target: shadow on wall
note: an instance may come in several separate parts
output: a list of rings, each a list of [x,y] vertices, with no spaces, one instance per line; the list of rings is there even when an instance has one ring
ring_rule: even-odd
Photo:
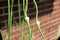
[[[53,7],[54,7],[54,0],[38,0],[38,1],[36,0],[37,4],[38,4],[38,9],[39,9],[39,16],[42,16],[53,12]],[[32,14],[32,15],[28,15],[30,18],[34,18],[35,17],[36,10],[35,10],[34,3],[33,4],[29,5],[29,11],[28,11],[28,14],[30,13],[30,14]],[[31,0],[31,2],[33,2],[33,0]],[[30,1],[30,0],[29,0]],[[33,7],[33,8],[32,7]],[[31,8],[31,9],[30,9]]]
[[[41,0],[42,2],[41,1],[40,6],[43,6],[39,8],[39,16],[40,16],[52,13],[53,12],[54,4],[54,0],[48,0],[45,2],[43,2],[43,0]],[[39,6],[39,3],[38,4]]]

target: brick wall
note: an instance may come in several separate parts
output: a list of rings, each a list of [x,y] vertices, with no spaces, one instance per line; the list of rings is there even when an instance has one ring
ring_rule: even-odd
[[[60,15],[60,0],[48,0],[44,1],[36,0],[38,4],[39,10],[39,19],[41,23],[41,27],[44,34],[47,40],[55,40],[57,35],[58,29],[58,27],[60,23],[60,17],[59,19]],[[3,30],[4,34],[6,40],[8,38],[6,37],[7,35],[7,28],[6,30],[7,26],[7,15],[8,17],[7,12],[7,1],[5,0],[4,1],[0,1],[0,28],[5,30]],[[37,30],[35,23],[34,25],[35,21],[35,18],[34,20],[35,14],[35,8],[33,3],[32,0],[29,0],[29,4],[28,15],[30,18],[31,19],[30,22],[31,27],[34,29],[34,34],[32,38],[32,40],[42,40],[41,36],[38,35],[40,35],[38,31],[37,32],[38,28]],[[18,40],[19,38],[19,31],[18,30],[14,25],[13,30],[11,34],[11,39],[14,40]],[[17,5],[17,0],[15,0],[13,14],[13,20],[17,20],[18,22],[18,14],[17,16],[18,11],[16,10],[18,10]],[[21,16],[23,16],[22,5],[22,0],[21,1]],[[27,29],[25,30],[26,32],[27,33]],[[33,22],[33,23],[32,24],[32,22]],[[27,26],[26,25],[26,27],[27,27]],[[27,35],[28,34],[26,34],[26,35]]]
[[[39,9],[39,16],[41,16],[47,14],[52,13],[53,9],[54,4],[53,6],[54,0],[49,0],[43,1],[37,0],[37,2]],[[7,28],[7,21],[8,15],[8,11],[7,4],[8,6],[7,0],[3,0],[5,1],[0,1],[0,22],[1,20],[0,25],[1,29],[3,29]],[[32,0],[29,0],[29,7],[28,12],[28,16],[31,18],[35,17],[35,8]],[[13,20],[18,20],[18,9],[17,0],[15,0],[14,3],[13,16]],[[21,1],[21,16],[23,16],[22,5],[22,0]],[[56,5],[59,5],[59,1],[58,4],[56,1]],[[58,6],[58,8],[59,8],[59,7]],[[57,8],[56,7],[56,9],[57,9]]]

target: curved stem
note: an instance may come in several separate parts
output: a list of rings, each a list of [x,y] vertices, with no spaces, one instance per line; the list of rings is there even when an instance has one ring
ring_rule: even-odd
[[[35,0],[32,1],[34,2],[36,9],[36,21],[38,21],[38,8],[37,4]]]
[[[28,0],[24,0],[23,1],[23,5],[24,17],[28,25],[28,31],[29,35],[28,40],[31,40],[32,30],[30,27],[29,18],[27,15],[28,5]],[[26,3],[24,2],[26,1]]]
[[[46,39],[41,29],[40,24],[38,20],[38,9],[37,4],[35,0],[32,1],[34,2],[36,9],[36,24],[38,28],[43,40],[47,40]]]
[[[28,0],[24,0],[23,0],[23,6],[24,16],[26,17],[27,16],[28,4]],[[24,2],[26,1],[26,3]]]

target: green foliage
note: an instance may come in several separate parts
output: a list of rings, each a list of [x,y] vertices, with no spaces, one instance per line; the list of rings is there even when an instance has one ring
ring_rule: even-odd
[[[21,39],[24,40],[31,40],[33,32],[33,28],[31,28],[29,21],[29,17],[27,16],[28,4],[28,0],[23,0],[23,9],[24,15],[22,19],[20,19],[20,0],[18,0],[18,10],[19,14],[18,12],[19,16],[18,15],[20,24],[18,26],[18,24],[15,20],[14,22],[15,24],[18,28],[21,35]],[[8,40],[12,40],[10,39],[12,28],[12,18],[13,8],[14,0],[9,0],[8,1]],[[35,0],[32,1],[34,2],[36,9],[36,24],[43,39],[44,40],[46,40],[44,35],[43,34],[42,30],[41,30],[39,21],[38,20],[38,8],[37,4]],[[27,23],[28,27],[28,37],[25,36],[24,30],[25,26],[24,28],[25,21]],[[2,39],[4,40],[3,35],[1,29],[0,32],[2,35]],[[11,3],[9,2],[11,1]],[[22,21],[21,22],[21,20],[22,20]],[[20,39],[19,38],[19,40],[20,40]]]

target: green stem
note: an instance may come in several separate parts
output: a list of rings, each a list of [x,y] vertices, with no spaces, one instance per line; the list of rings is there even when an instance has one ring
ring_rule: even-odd
[[[41,35],[43,40],[47,40],[46,39],[40,27],[39,30],[39,31]]]
[[[11,5],[11,15],[10,13],[11,17],[10,19],[11,21],[11,31],[12,29],[12,20],[13,8],[14,0],[10,1],[12,2]]]
[[[12,2],[11,7],[11,27],[12,25],[12,18],[13,8],[14,0],[10,1]]]
[[[21,26],[21,32],[22,40],[24,40],[24,31],[23,33],[24,29],[24,19],[22,19]]]
[[[11,9],[10,8],[10,0],[8,0],[8,40],[12,40],[10,39],[12,27],[12,17],[13,5],[14,0],[12,0]]]
[[[4,40],[4,38],[2,30],[0,30],[0,36],[3,38],[0,40]]]
[[[28,0],[24,0],[23,0],[23,6],[24,16],[26,17],[27,16],[28,4]],[[26,3],[24,2],[26,1]]]
[[[28,34],[29,32],[28,40],[31,40],[32,34],[32,29],[30,28],[29,17],[27,16],[28,4],[28,0],[23,0],[23,5],[24,17],[28,25]],[[26,3],[25,4],[25,2],[26,2]]]
[[[25,4],[25,0],[23,0],[23,10],[24,12]]]
[[[25,11],[26,12],[24,12],[27,17],[28,6],[28,0],[26,0]]]
[[[36,7],[36,21],[38,21],[38,8],[37,4],[35,0],[33,0],[34,3]]]
[[[20,17],[20,0],[18,0],[18,5],[19,17],[19,22],[21,22]]]
[[[32,35],[33,31],[31,27],[30,29],[30,24],[28,22],[28,34],[29,32],[28,40],[31,40]]]
[[[34,2],[36,9],[36,24],[38,28],[43,40],[47,40],[46,39],[41,29],[40,24],[38,20],[38,9],[37,4],[35,0],[32,1]]]
[[[11,17],[10,12],[10,0],[8,0],[8,40],[10,40],[10,31],[11,29],[10,28],[11,26],[10,15]]]
[[[23,18],[20,25],[18,25],[18,24],[15,20],[14,23],[18,28],[19,31],[21,35],[19,36],[21,36],[21,40],[24,40],[24,31],[23,33],[24,29],[24,20]],[[19,38],[19,40],[20,40],[20,39]]]
[[[24,40],[24,36],[23,38],[24,32],[23,33],[24,25],[24,20],[23,18],[21,23],[20,14],[20,0],[18,0],[18,5],[19,17],[19,21],[21,25],[19,25],[20,29],[21,36],[22,40]]]

